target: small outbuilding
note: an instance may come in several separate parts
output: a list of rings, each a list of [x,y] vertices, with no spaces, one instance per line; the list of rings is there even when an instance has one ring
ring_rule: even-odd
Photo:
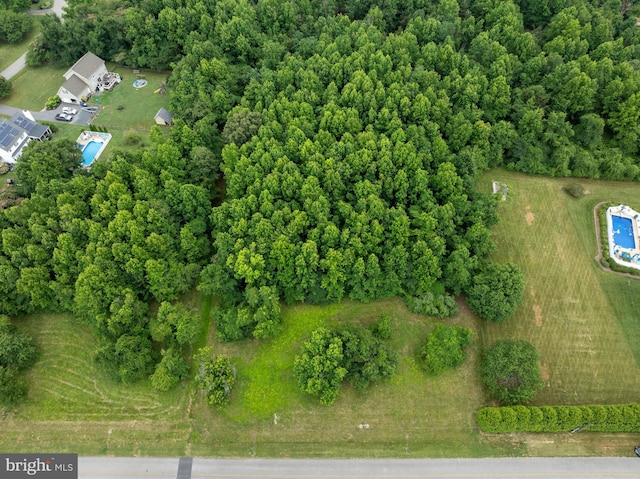
[[[156,114],[154,118],[156,124],[166,126],[173,126],[173,116],[168,110],[164,108],[160,108]]]

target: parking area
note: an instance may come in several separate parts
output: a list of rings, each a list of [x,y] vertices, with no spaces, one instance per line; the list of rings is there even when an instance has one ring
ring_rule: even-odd
[[[92,119],[99,111],[99,107],[91,107],[91,109],[95,111],[89,111],[76,104],[62,103],[54,110],[45,110],[37,112],[31,112],[35,120],[65,123],[85,126],[90,124]],[[63,113],[63,108],[71,108],[77,110],[76,114],[72,116],[72,120],[68,122],[56,119],[56,115]]]

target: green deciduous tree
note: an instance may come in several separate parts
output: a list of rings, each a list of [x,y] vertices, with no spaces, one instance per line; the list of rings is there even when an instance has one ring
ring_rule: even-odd
[[[489,263],[474,277],[467,291],[467,301],[471,309],[477,314],[487,320],[499,323],[504,322],[515,310],[522,300],[524,289],[524,279],[522,271],[515,265],[511,263],[503,264],[497,264]]]
[[[538,351],[529,342],[522,340],[499,340],[484,352],[480,368],[481,379],[491,394],[503,404],[508,405],[529,403],[544,384],[542,380]]]
[[[320,328],[313,331],[309,340],[305,341],[302,353],[295,358],[294,365],[294,373],[301,391],[319,397],[321,404],[330,405],[337,399],[341,384],[348,372],[343,365],[344,359],[343,343],[341,339],[325,328]]]
[[[12,85],[11,81],[2,76],[0,76],[0,99],[3,99],[9,96],[11,92]]]
[[[219,355],[214,358],[212,349],[208,347],[200,349],[193,358],[197,368],[196,377],[196,385],[206,396],[208,404],[220,408],[224,407],[228,403],[231,392],[235,383],[235,370],[231,364],[229,358],[224,355]]]
[[[428,372],[435,375],[440,374],[449,368],[454,368],[460,365],[464,360],[466,356],[465,348],[470,344],[472,334],[471,330],[455,326],[448,326],[439,324],[428,336],[424,345],[422,346],[420,354],[425,363],[425,366]]]

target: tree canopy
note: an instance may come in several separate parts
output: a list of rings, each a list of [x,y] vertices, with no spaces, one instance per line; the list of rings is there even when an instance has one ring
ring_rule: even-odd
[[[532,401],[538,391],[543,387],[544,383],[542,379],[538,351],[529,342],[522,340],[498,340],[484,352],[480,367],[480,378],[492,396],[505,405],[526,404]]]

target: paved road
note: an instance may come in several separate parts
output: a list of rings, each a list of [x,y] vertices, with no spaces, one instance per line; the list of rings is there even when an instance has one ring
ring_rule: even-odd
[[[117,458],[79,457],[78,479],[196,479],[200,478],[219,479],[430,479],[486,478],[505,479],[577,479],[610,478],[640,478],[640,458],[530,458],[399,460],[287,460],[251,459],[243,460],[194,458],[192,463],[183,460],[179,466],[179,459],[159,458]]]
[[[55,13],[61,20],[61,22],[64,22],[63,16],[63,8],[67,7],[67,2],[64,0],[54,0],[52,8],[48,9],[30,10],[29,13],[33,15],[42,15],[46,14]]]
[[[13,77],[23,69],[26,65],[26,57],[27,53],[26,52],[20,56],[17,60],[4,70],[0,72],[0,76],[2,76],[7,79],[11,79]]]

